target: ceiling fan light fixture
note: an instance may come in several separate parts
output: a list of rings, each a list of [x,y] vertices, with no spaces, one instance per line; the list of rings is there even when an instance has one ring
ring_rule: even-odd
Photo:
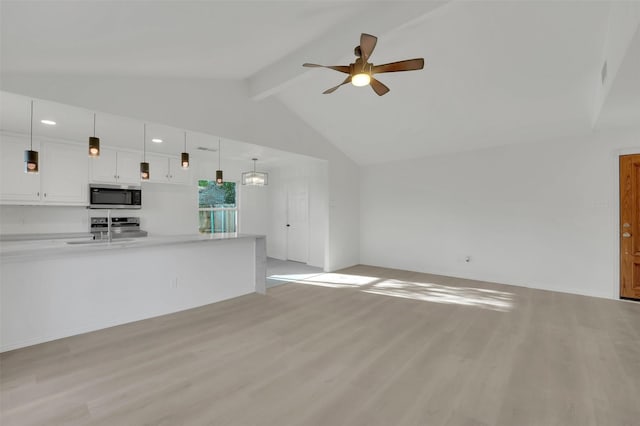
[[[370,84],[371,78],[371,76],[367,73],[361,73],[354,75],[351,80],[351,82],[354,86],[358,87],[362,87]]]
[[[301,66],[309,68],[328,68],[348,75],[343,82],[322,92],[324,94],[330,94],[335,92],[338,88],[351,82],[353,86],[361,87],[369,85],[378,96],[384,95],[390,91],[388,87],[372,76],[382,73],[407,71],[420,70],[424,68],[424,58],[418,58],[399,61],[379,65],[375,65],[369,61],[377,43],[377,37],[362,32],[360,39],[360,45],[356,46],[354,53],[357,58],[354,62],[348,65],[323,65],[311,63],[305,63]]]

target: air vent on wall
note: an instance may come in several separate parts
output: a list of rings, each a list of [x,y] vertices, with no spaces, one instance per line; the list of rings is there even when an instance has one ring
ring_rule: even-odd
[[[204,146],[200,146],[196,148],[198,149],[197,150],[212,152],[217,152],[217,149],[213,148],[203,147]]]

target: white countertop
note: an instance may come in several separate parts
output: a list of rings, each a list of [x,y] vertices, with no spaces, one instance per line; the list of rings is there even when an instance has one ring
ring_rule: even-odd
[[[76,238],[64,239],[51,239],[20,241],[0,241],[0,257],[2,261],[27,259],[36,256],[63,256],[81,254],[89,254],[117,250],[181,244],[216,242],[232,240],[265,238],[263,235],[241,234],[193,234],[191,235],[177,235],[155,236],[119,240],[115,238],[112,242],[100,241],[88,241],[84,244],[77,244],[80,240]]]

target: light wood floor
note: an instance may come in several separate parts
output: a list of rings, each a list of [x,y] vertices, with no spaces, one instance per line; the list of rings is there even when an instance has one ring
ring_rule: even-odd
[[[313,283],[280,285],[269,290],[267,296],[250,295],[200,308],[5,353],[0,357],[2,426],[38,424],[153,425],[497,425],[513,426],[542,425],[640,425],[640,304],[586,297],[361,266],[338,273],[312,277]]]

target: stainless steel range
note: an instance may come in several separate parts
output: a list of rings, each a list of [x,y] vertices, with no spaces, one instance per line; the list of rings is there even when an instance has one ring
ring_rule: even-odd
[[[119,238],[130,238],[145,237],[149,234],[145,231],[140,229],[140,217],[110,217],[110,224],[109,221],[109,216],[105,217],[91,217],[90,230],[96,240],[107,240]]]

